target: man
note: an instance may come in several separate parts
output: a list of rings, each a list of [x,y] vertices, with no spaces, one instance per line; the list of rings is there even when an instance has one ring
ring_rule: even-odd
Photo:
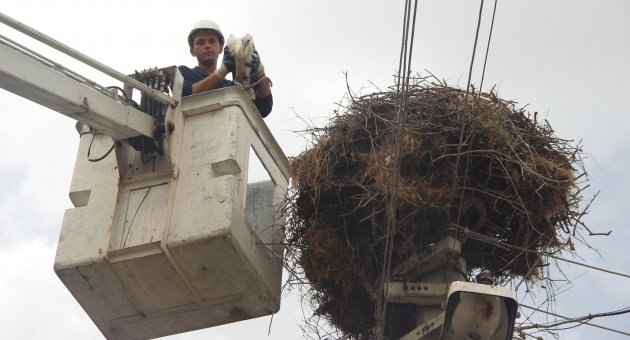
[[[228,73],[234,72],[235,64],[230,51],[226,48],[221,64],[217,65],[219,56],[223,50],[225,42],[224,37],[218,25],[211,20],[202,20],[195,25],[188,35],[188,41],[191,55],[197,59],[198,65],[192,69],[185,66],[178,66],[184,80],[182,96],[186,96],[225,87],[234,86],[233,82],[224,78]],[[260,81],[253,87],[256,97],[253,102],[264,119],[272,110],[273,102],[269,81]],[[254,50],[252,66],[252,84],[258,79],[265,77],[264,68],[260,62],[258,52]]]

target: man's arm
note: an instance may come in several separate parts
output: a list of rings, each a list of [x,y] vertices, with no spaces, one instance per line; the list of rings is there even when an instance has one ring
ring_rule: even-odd
[[[212,73],[206,77],[196,83],[192,84],[192,94],[195,94],[212,90],[216,89],[221,81],[222,80],[216,73]]]
[[[257,96],[253,101],[255,105],[260,113],[262,118],[264,118],[270,114],[272,110],[273,106],[273,97],[271,93],[268,96],[264,97],[259,97]]]
[[[213,72],[204,77],[203,76],[206,72],[202,73],[188,68],[184,66],[180,66],[179,68],[184,78],[183,91],[182,95],[185,96],[210,91],[218,88],[225,77],[229,72],[233,72],[234,66],[233,58],[226,47],[222,62]]]
[[[257,98],[260,97],[266,97],[270,95],[271,93],[271,87],[270,83],[267,79],[263,79],[262,81],[257,84],[254,88],[254,91]],[[266,77],[264,71],[256,75],[259,79]]]
[[[271,81],[266,76],[265,71],[260,59],[258,52],[254,49],[252,57],[252,81],[257,82],[254,87],[255,97],[254,102],[263,119],[271,113],[273,106],[273,97],[271,91]]]

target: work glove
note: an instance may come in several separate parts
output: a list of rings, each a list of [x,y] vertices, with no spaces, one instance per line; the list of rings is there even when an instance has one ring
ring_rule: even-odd
[[[252,82],[254,82],[261,78],[264,73],[264,67],[261,62],[259,54],[255,48],[253,51],[252,57],[252,61],[250,65],[251,69],[251,76]]]
[[[233,55],[232,55],[228,46],[227,45],[224,49],[222,62],[215,72],[215,74],[220,79],[224,79],[227,74],[235,71],[235,63]]]

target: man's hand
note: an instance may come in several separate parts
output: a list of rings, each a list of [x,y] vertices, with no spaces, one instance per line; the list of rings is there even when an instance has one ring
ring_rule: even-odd
[[[264,67],[261,62],[259,54],[256,49],[254,49],[252,55],[252,61],[250,65],[251,67],[251,73],[252,77],[251,78],[253,82],[254,82],[261,78],[264,74]]]
[[[232,55],[228,46],[227,45],[224,49],[222,62],[215,72],[215,73],[219,79],[224,79],[227,74],[233,72],[235,72],[235,63],[233,55]]]
[[[255,48],[252,53],[252,60],[249,66],[251,67],[251,84],[254,89],[256,97],[268,97],[271,93],[271,81],[266,76],[263,64],[261,63],[260,56]]]
[[[233,56],[228,46],[225,46],[223,55],[222,64],[225,65],[228,70],[228,73],[233,72],[235,72],[235,61]]]

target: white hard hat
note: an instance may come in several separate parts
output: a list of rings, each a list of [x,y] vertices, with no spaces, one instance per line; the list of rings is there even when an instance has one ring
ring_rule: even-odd
[[[188,36],[188,42],[190,47],[192,47],[195,33],[201,30],[210,30],[217,34],[219,38],[221,45],[225,44],[224,43],[224,37],[221,31],[219,26],[214,22],[210,20],[201,20],[194,25],[190,32]]]

